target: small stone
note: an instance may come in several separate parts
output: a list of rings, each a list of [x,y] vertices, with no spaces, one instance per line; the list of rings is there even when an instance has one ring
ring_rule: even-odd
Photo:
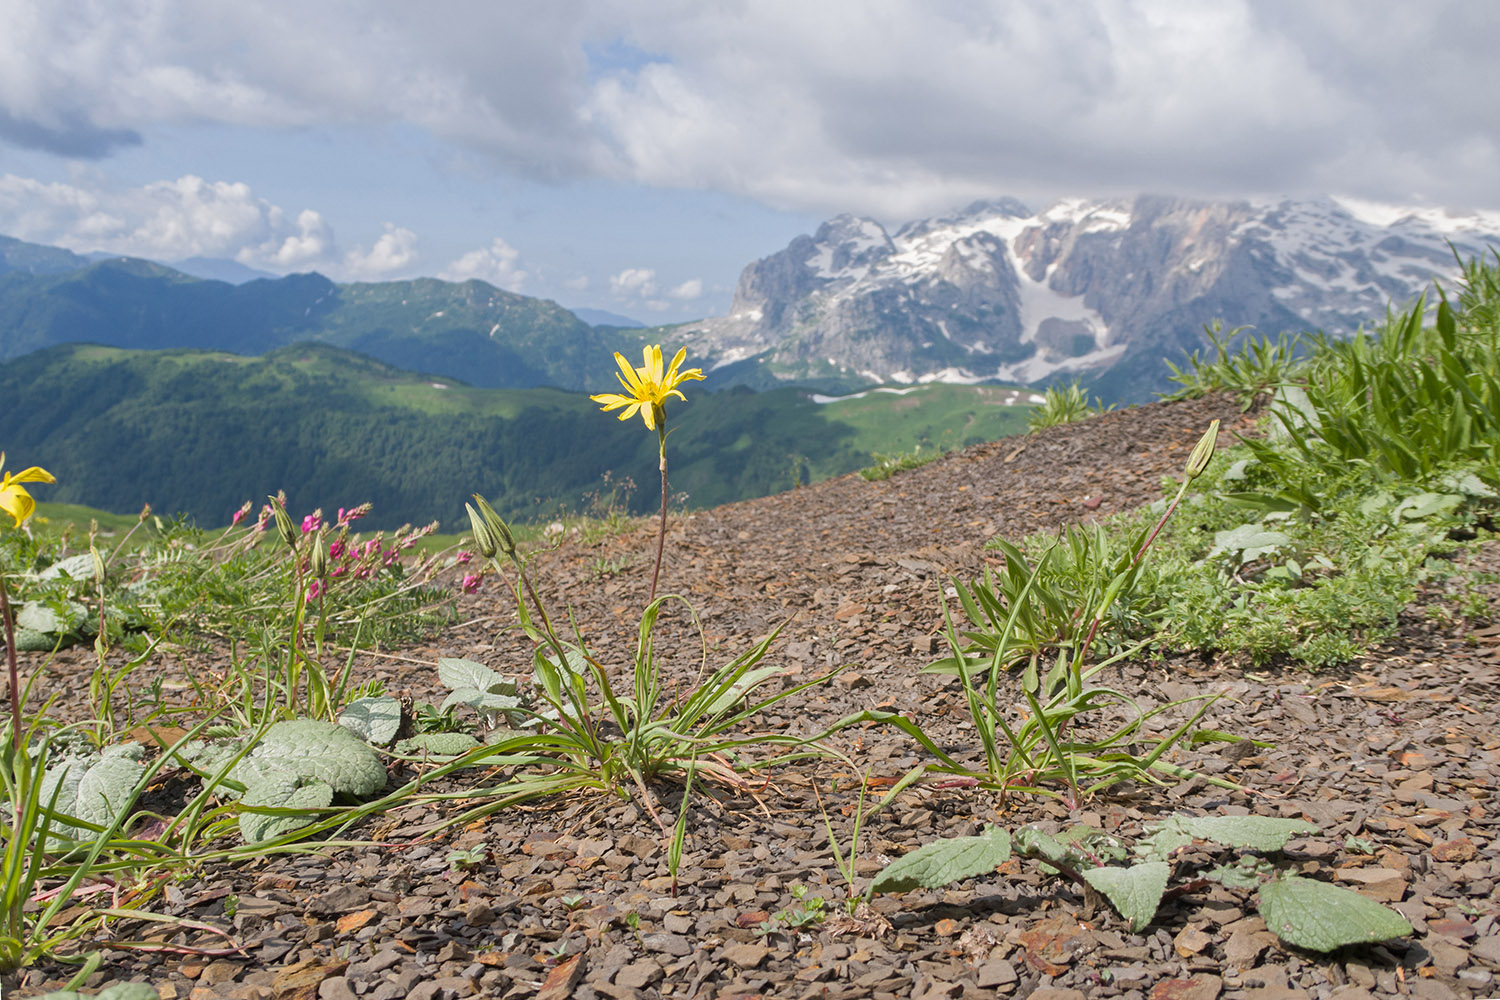
[[[719,953],[727,960],[742,969],[755,968],[763,962],[769,952],[768,948],[763,945],[750,943],[728,945]]]
[[[1476,958],[1490,965],[1500,967],[1500,935],[1492,935],[1480,939],[1474,943],[1470,950],[1471,957]]]
[[[1470,838],[1459,838],[1454,840],[1437,844],[1431,849],[1431,854],[1435,860],[1446,863],[1465,862],[1473,860],[1477,855],[1477,847]]]
[[[1187,926],[1174,938],[1173,945],[1178,955],[1183,958],[1190,958],[1200,953],[1213,942],[1213,937],[1203,931],[1200,927]]]
[[[1213,975],[1201,974],[1183,978],[1170,979],[1158,982],[1153,987],[1150,995],[1152,1000],[1216,1000],[1222,989],[1222,978]]]
[[[1340,882],[1355,883],[1359,891],[1373,899],[1383,902],[1399,902],[1405,894],[1407,883],[1404,874],[1398,870],[1387,868],[1352,868],[1339,870],[1336,875]]]
[[[324,980],[318,987],[318,1000],[358,1000],[348,978],[344,976],[335,976]]]
[[[628,964],[620,969],[614,977],[614,985],[636,989],[646,989],[664,977],[664,972],[660,965],[650,960],[643,960]]]
[[[982,988],[995,988],[1016,982],[1018,978],[1015,968],[1009,961],[1002,959],[988,962],[980,966],[976,971],[976,984]]]
[[[1033,991],[1030,995],[1030,1000],[1087,1000],[1086,994],[1081,991],[1074,989],[1054,987],[1044,987]]]
[[[693,952],[693,947],[687,939],[677,934],[662,933],[643,934],[640,940],[643,947],[647,950],[667,954],[677,958],[685,957]]]

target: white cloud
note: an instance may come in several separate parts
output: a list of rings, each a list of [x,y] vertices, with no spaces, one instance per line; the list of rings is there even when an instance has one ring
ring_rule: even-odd
[[[589,288],[591,284],[590,278],[585,275],[578,275],[564,281],[562,285],[572,291],[579,292],[583,291]]]
[[[198,256],[234,259],[248,265],[285,270],[326,264],[334,246],[332,231],[316,210],[303,210],[290,222],[283,209],[255,196],[247,184],[209,180],[193,175],[122,190],[34,180],[7,174],[0,176],[0,231],[24,240],[61,246],[78,252],[101,251],[168,261]]]
[[[1336,188],[1367,197],[1401,201],[1415,192],[1458,205],[1491,206],[1500,169],[1500,105],[1493,101],[1492,45],[1500,29],[1500,4],[1454,0],[1409,4],[1363,0],[1223,0],[1214,4],[1165,0],[1011,0],[981,4],[768,0],[732,5],[663,0],[597,0],[586,5],[527,3],[524,15],[488,0],[452,0],[436,18],[423,6],[250,0],[226,6],[157,0],[0,0],[0,143],[95,158],[148,139],[155,128],[210,122],[267,129],[324,125],[357,128],[409,123],[515,173],[547,178],[597,176],[624,183],[727,192],[780,207],[907,218],[979,196],[1155,190],[1171,193],[1299,193]]]
[[[352,280],[380,280],[399,276],[413,267],[419,255],[417,249],[417,235],[411,230],[386,222],[384,226],[384,231],[367,252],[358,247],[348,252],[344,259],[344,272]]]
[[[655,296],[657,288],[655,270],[647,268],[627,268],[609,278],[612,294],[618,298],[635,296],[646,297]]]
[[[520,293],[528,273],[518,267],[519,252],[501,238],[495,237],[489,246],[468,252],[454,261],[438,276],[447,281],[483,280],[499,288]]]
[[[683,282],[666,293],[669,298],[680,300],[693,300],[702,296],[703,290],[703,283],[701,279],[694,278]]]

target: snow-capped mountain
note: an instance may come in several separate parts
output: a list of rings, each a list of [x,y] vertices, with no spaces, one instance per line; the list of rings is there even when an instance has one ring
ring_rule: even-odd
[[[682,326],[691,353],[718,369],[754,358],[755,369],[781,380],[887,383],[994,380],[1036,383],[1079,375],[1109,399],[1141,399],[1166,385],[1164,360],[1204,344],[1203,325],[1216,318],[1266,334],[1316,329],[1342,335],[1419,295],[1435,277],[1447,284],[1459,271],[1453,249],[1468,259],[1500,244],[1500,213],[1451,216],[1434,210],[1406,211],[1344,199],[1268,202],[1217,202],[1143,196],[1130,200],[1063,200],[1036,214],[1016,200],[977,203],[957,215],[908,223],[893,234],[875,220],[840,215],[778,253],[748,265],[741,276],[729,315]]]

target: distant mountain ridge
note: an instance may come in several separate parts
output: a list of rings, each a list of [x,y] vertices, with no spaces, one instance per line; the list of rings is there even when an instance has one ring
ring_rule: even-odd
[[[362,353],[410,371],[444,375],[486,388],[555,387],[579,391],[613,383],[612,351],[639,346],[639,335],[629,332],[597,330],[554,302],[508,292],[477,280],[456,283],[427,278],[388,282],[338,284],[314,272],[233,284],[218,280],[202,280],[150,260],[113,256],[95,261],[67,251],[0,237],[0,361],[64,343],[79,342],[138,349],[206,349],[258,355],[296,342],[320,342]]]
[[[1127,200],[1063,200],[1038,213],[1014,199],[977,203],[955,215],[909,222],[893,234],[875,220],[842,215],[743,270],[729,315],[680,326],[692,354],[748,383],[763,386],[779,382],[878,383],[1012,381],[1034,384],[1077,374],[1107,398],[1139,400],[1165,385],[1164,361],[1203,345],[1202,325],[1216,318],[1267,333],[1320,329],[1341,335],[1459,271],[1454,251],[1468,258],[1500,243],[1500,215],[1449,216],[1430,211],[1380,216],[1378,207],[1338,201],[1222,202],[1143,196]]]

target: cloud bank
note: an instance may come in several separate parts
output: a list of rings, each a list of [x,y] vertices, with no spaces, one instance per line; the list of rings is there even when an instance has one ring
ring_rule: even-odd
[[[200,122],[289,130],[317,123],[412,123],[505,171],[542,178],[595,177],[656,187],[723,191],[786,208],[907,218],[980,196],[1157,191],[1219,195],[1336,191],[1374,199],[1491,207],[1500,166],[1500,106],[1491,101],[1490,49],[1500,30],[1500,5],[1452,0],[1417,5],[1387,0],[1223,0],[1088,0],[1062,5],[1040,0],[982,3],[757,0],[740,6],[654,0],[580,2],[454,0],[437,17],[427,8],[346,1],[312,5],[275,0],[208,6],[172,0],[0,0],[0,141],[86,159],[149,140],[153,127]]]

